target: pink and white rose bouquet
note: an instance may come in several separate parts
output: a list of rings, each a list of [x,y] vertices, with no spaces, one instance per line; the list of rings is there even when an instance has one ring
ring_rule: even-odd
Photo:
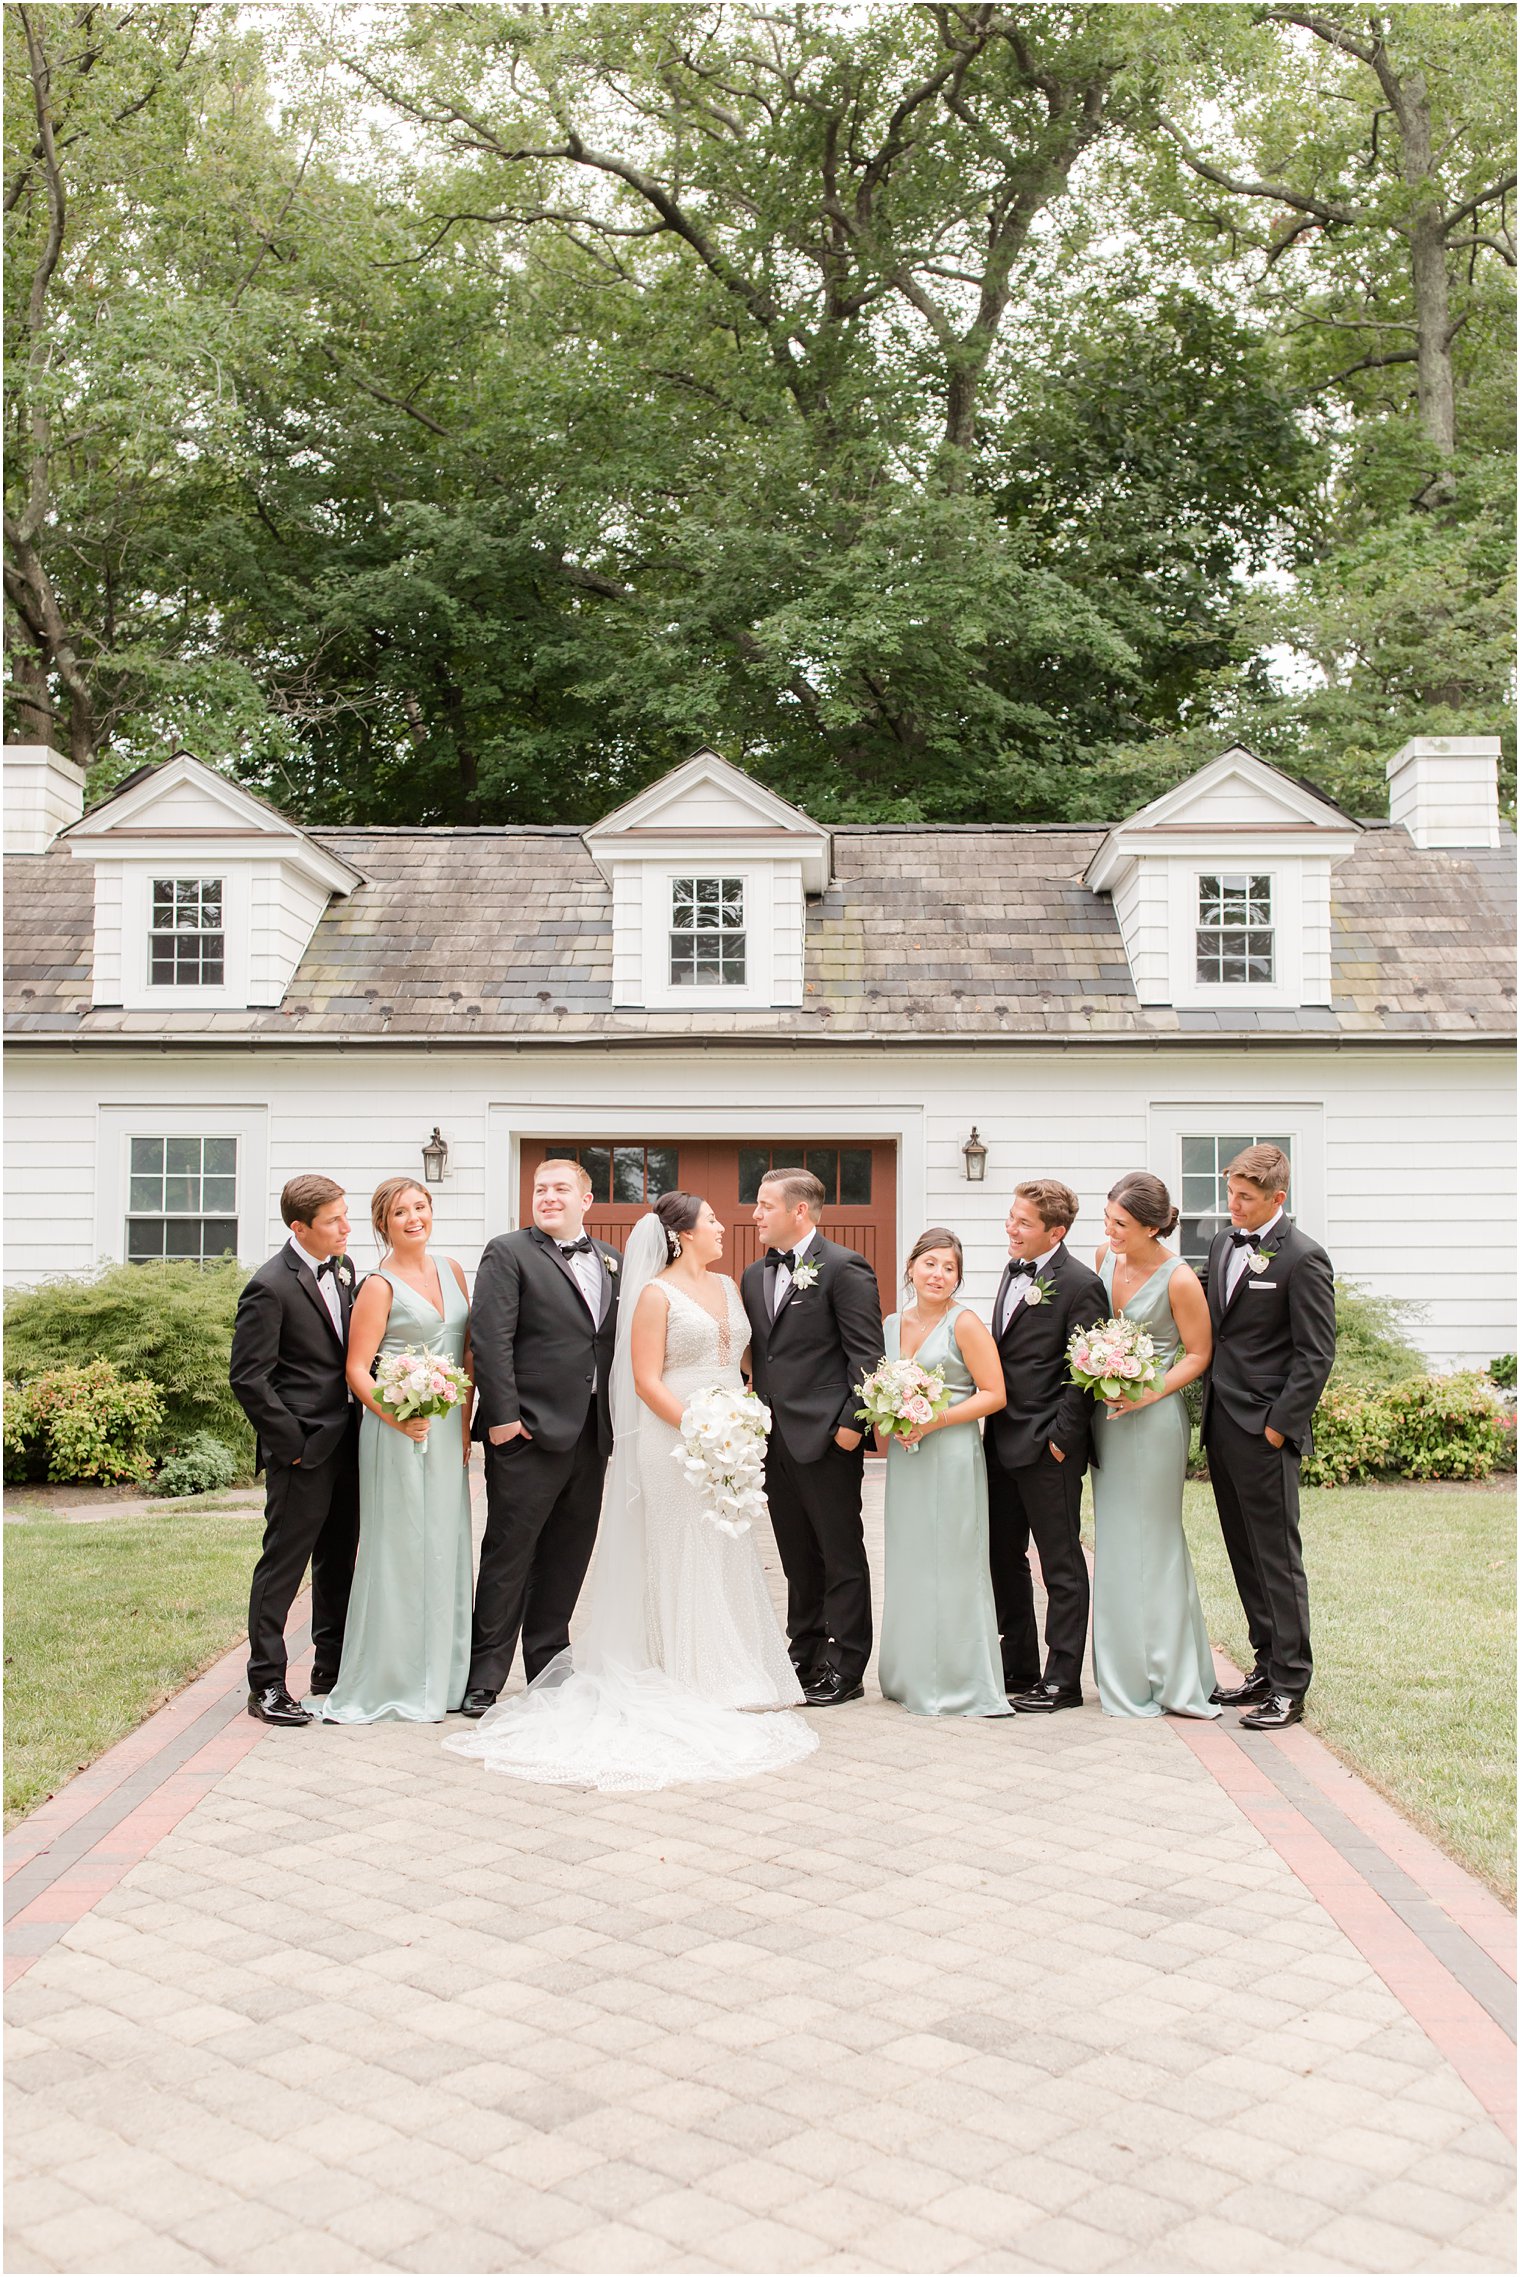
[[[856,1415],[882,1438],[904,1440],[907,1434],[935,1420],[949,1406],[952,1396],[939,1369],[925,1370],[910,1359],[884,1359],[856,1388],[864,1404]],[[916,1452],[916,1443],[904,1451]]]
[[[470,1397],[470,1380],[456,1362],[427,1348],[408,1347],[402,1351],[384,1354],[377,1363],[374,1378],[375,1404],[400,1423],[416,1419],[430,1420],[456,1411]],[[417,1441],[419,1448],[425,1447],[425,1441]]]
[[[1151,1337],[1143,1327],[1121,1314],[1089,1328],[1074,1330],[1067,1347],[1070,1379],[1095,1397],[1110,1403],[1122,1403],[1156,1387],[1165,1374]]]

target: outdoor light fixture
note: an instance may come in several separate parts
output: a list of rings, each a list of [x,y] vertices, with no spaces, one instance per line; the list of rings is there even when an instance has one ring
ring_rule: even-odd
[[[431,1186],[441,1182],[444,1176],[449,1152],[447,1142],[443,1139],[439,1127],[435,1123],[430,1140],[422,1147],[425,1181]]]
[[[969,1137],[962,1149],[965,1162],[965,1176],[968,1181],[978,1183],[984,1181],[987,1156],[987,1148],[980,1138],[977,1128],[974,1124]]]

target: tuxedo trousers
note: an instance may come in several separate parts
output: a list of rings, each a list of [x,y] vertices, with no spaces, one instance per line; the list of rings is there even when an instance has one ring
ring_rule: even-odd
[[[1267,1671],[1273,1690],[1301,1699],[1312,1678],[1308,1595],[1300,1539],[1299,1456],[1288,1444],[1275,1449],[1260,1431],[1248,1431],[1229,1414],[1215,1395],[1204,1442],[1221,1529],[1258,1669]]]
[[[593,1397],[577,1440],[567,1451],[549,1451],[521,1435],[499,1447],[486,1441],[487,1516],[475,1593],[468,1688],[500,1692],[510,1674],[520,1635],[526,1677],[530,1683],[569,1643],[569,1624],[596,1543],[607,1458],[600,1450],[597,1405]]]
[[[253,1692],[286,1680],[285,1624],[309,1561],[312,1573],[313,1672],[335,1678],[339,1668],[359,1531],[357,1410],[338,1449],[324,1461],[313,1465],[269,1461],[266,1471],[266,1525],[250,1588],[248,1683]]]
[[[1080,1691],[1090,1605],[1089,1575],[1079,1536],[1083,1470],[1072,1456],[1060,1463],[1046,1448],[1034,1463],[1006,1469],[998,1460],[988,1433],[986,1447],[989,1511],[989,1554],[1005,1684],[1011,1692],[1041,1680],[1041,1659],[1028,1554],[1031,1537],[1037,1547],[1047,1599],[1043,1680],[1061,1689]]]
[[[826,1664],[851,1688],[863,1679],[873,1640],[870,1582],[861,1512],[865,1449],[845,1451],[831,1439],[817,1462],[802,1462],[788,1445],[778,1418],[767,1442],[765,1485],[771,1522],[788,1587],[788,1640],[793,1665],[804,1677]]]

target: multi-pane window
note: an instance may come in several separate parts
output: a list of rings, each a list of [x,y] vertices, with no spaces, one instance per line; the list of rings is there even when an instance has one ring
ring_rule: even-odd
[[[1229,1163],[1247,1148],[1259,1144],[1272,1144],[1292,1160],[1292,1143],[1288,1137],[1266,1131],[1231,1135],[1184,1135],[1182,1139],[1182,1189],[1180,1203],[1180,1246],[1182,1256],[1195,1267],[1203,1265],[1214,1237],[1229,1221],[1225,1177]]]
[[[125,1253],[131,1263],[167,1258],[203,1261],[237,1253],[237,1140],[232,1137],[133,1137],[130,1142],[129,1195]]]
[[[663,1194],[677,1189],[679,1183],[677,1148],[672,1144],[620,1143],[584,1144],[554,1141],[545,1144],[541,1160],[575,1160],[591,1179],[593,1203],[652,1204]]]
[[[672,985],[744,985],[746,978],[746,945],[743,880],[736,877],[685,876],[672,880],[670,947],[670,980]]]
[[[150,940],[150,980],[153,985],[190,986],[220,986],[224,983],[225,959],[222,880],[172,878],[153,880]]]
[[[1198,878],[1198,922],[1196,936],[1196,976],[1199,983],[1272,984],[1275,973],[1271,878],[1261,874],[1205,874]]]
[[[756,1201],[760,1185],[773,1168],[803,1168],[819,1178],[824,1188],[824,1206],[870,1206],[872,1191],[872,1155],[870,1147],[811,1146],[801,1148],[791,1141],[778,1144],[742,1144],[739,1148],[739,1201],[748,1207]]]

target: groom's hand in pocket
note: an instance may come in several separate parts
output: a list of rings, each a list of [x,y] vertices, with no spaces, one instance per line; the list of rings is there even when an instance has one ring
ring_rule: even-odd
[[[520,1421],[508,1424],[490,1427],[487,1434],[489,1442],[492,1446],[501,1447],[520,1437],[525,1440],[531,1440],[531,1436]]]
[[[1057,1446],[1054,1440],[1047,1441],[1050,1456],[1059,1463],[1063,1463],[1066,1458],[1064,1450]]]
[[[861,1445],[863,1436],[861,1432],[846,1427],[838,1429],[834,1436],[835,1443],[842,1451],[853,1452]]]

